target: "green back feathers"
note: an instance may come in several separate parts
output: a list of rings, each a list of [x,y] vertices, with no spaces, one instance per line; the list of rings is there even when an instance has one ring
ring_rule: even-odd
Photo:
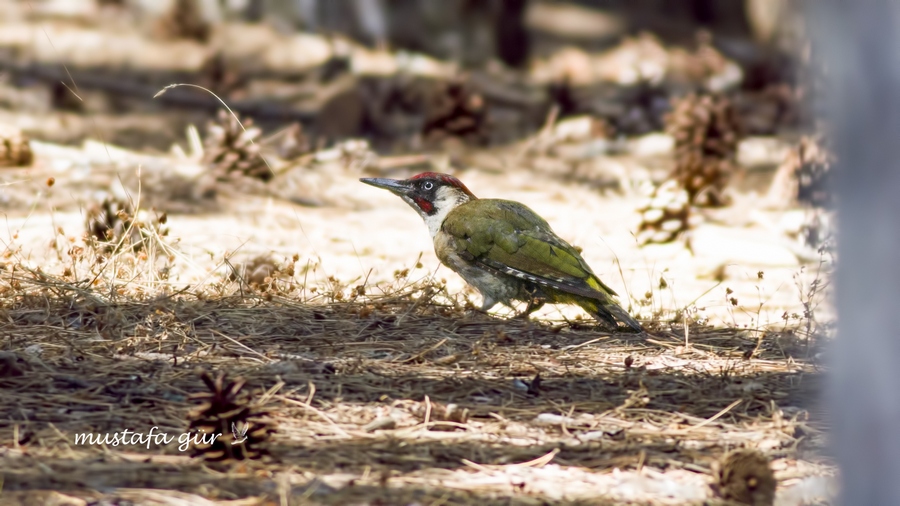
[[[554,233],[547,222],[526,206],[517,202],[494,199],[481,199],[468,202],[460,206],[448,215],[442,226],[443,231],[455,238],[456,250],[463,258],[501,272],[557,289],[575,295],[607,301],[615,292],[601,281],[591,270],[578,251]]]

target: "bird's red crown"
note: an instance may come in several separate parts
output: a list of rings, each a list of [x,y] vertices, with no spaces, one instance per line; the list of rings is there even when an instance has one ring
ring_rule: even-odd
[[[448,174],[432,172],[424,172],[408,178],[409,180],[432,179],[456,188],[462,191],[470,197],[474,199],[475,195],[457,178]]]

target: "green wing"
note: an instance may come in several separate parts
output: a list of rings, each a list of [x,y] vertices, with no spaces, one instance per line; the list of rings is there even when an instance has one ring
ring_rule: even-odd
[[[570,245],[553,233],[548,223],[527,207],[516,202],[491,199],[480,199],[468,202],[449,215],[442,225],[442,230],[454,237],[457,251],[464,259],[488,268],[576,295],[603,300],[616,293],[597,278],[577,251]]]

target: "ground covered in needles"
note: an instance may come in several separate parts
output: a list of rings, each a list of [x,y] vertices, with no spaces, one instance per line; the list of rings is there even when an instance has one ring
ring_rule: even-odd
[[[301,285],[302,273],[278,265],[261,284],[250,285],[233,272],[199,291],[158,283],[164,238],[146,230],[140,251],[107,254],[101,264],[88,250],[63,273],[52,274],[17,263],[11,254],[2,274],[3,338],[0,366],[0,402],[5,408],[0,433],[4,499],[30,504],[40,496],[64,504],[358,504],[619,504],[697,504],[714,497],[712,485],[723,455],[734,448],[753,448],[769,456],[783,497],[822,494],[821,477],[834,474],[822,452],[825,422],[814,401],[821,378],[806,340],[786,330],[757,341],[741,329],[691,325],[686,338],[683,323],[647,322],[650,338],[604,329],[581,319],[526,321],[481,314],[440,283],[398,272],[392,281],[344,286],[334,280],[315,290]],[[204,371],[226,383],[240,377],[245,383],[236,394],[219,393],[254,412],[236,424],[270,429],[253,441],[254,459],[223,458],[216,448],[176,440],[133,445],[83,444],[78,435],[157,431],[174,437],[190,431],[211,392],[201,377]]]

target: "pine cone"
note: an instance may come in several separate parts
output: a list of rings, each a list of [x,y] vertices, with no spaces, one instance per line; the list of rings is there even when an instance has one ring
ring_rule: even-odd
[[[0,131],[0,167],[30,166],[33,161],[33,154],[30,147],[29,138],[18,129],[3,127]]]
[[[725,96],[710,94],[691,94],[675,101],[672,112],[666,117],[667,131],[675,138],[675,168],[672,175],[688,193],[690,203],[694,205],[720,206],[728,203],[723,191],[732,175],[737,170],[736,157],[738,144],[742,136],[742,131],[736,111],[729,100]]]
[[[210,461],[257,459],[269,453],[265,445],[275,428],[267,417],[269,412],[250,402],[249,396],[242,392],[244,380],[240,378],[232,381],[226,381],[224,373],[219,373],[215,380],[205,371],[201,373],[201,378],[209,390],[208,393],[192,394],[191,398],[204,400],[203,404],[189,414],[190,424],[188,428],[218,436],[210,443],[203,442],[193,445],[193,456],[201,456]],[[205,436],[208,441],[211,436]]]
[[[657,243],[664,243],[672,241],[682,232],[690,228],[691,208],[687,192],[679,186],[678,182],[674,180],[668,180],[655,188],[649,199],[639,210],[642,216],[642,221],[638,228],[637,239],[640,244]]]
[[[772,506],[774,500],[777,483],[768,458],[756,450],[740,449],[728,453],[716,467],[714,490],[721,498],[743,504],[754,506]]]
[[[128,201],[108,196],[102,202],[91,205],[86,212],[86,231],[92,240],[91,244],[107,253],[111,253],[117,250],[117,247],[126,247],[131,246],[137,249],[141,246],[140,232],[134,224],[134,213],[131,205]]]
[[[157,20],[157,32],[164,37],[175,39],[191,39],[200,42],[207,42],[211,31],[209,22],[204,18],[202,10],[197,0],[174,0],[169,10]]]
[[[457,137],[478,144],[485,144],[488,140],[487,128],[488,124],[487,108],[483,97],[463,80],[459,79],[439,84],[429,93],[425,103],[425,120],[422,133],[431,140],[439,140],[449,137]]]
[[[210,123],[205,143],[205,162],[219,180],[229,180],[235,173],[265,181],[271,180],[274,175],[261,154],[260,144],[256,141],[261,134],[261,130],[253,125],[252,120],[248,119],[244,121],[244,129],[239,122],[231,113],[221,110],[218,115],[218,121]]]

